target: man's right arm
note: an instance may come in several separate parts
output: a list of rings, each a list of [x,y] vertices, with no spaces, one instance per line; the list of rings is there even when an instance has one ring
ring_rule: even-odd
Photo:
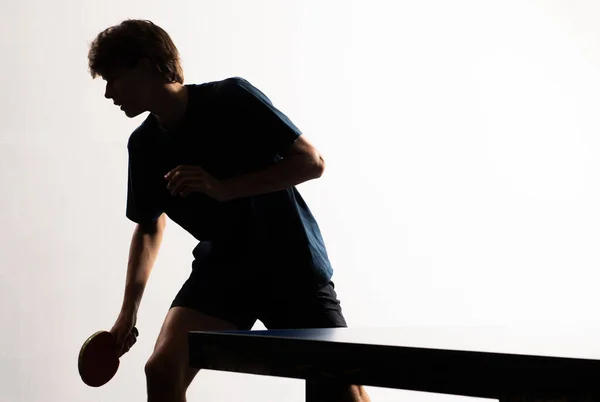
[[[166,217],[163,213],[155,222],[149,224],[137,225],[132,236],[127,269],[126,279],[123,302],[121,310],[121,315],[136,316],[141,302],[144,291],[152,269],[156,260],[161,243],[166,222]]]

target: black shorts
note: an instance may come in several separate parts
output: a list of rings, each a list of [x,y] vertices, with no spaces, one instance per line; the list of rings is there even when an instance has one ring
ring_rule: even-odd
[[[193,265],[191,274],[173,300],[171,307],[179,306],[190,308],[234,324],[241,330],[250,330],[258,319],[268,329],[293,329],[347,327],[346,321],[332,281],[321,287],[297,286],[292,282],[277,277],[276,271],[267,275],[258,273],[252,266],[241,267],[239,263],[232,264],[222,263],[199,266]]]

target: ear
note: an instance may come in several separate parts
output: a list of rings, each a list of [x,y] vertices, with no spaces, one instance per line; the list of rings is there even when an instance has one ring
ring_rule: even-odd
[[[139,59],[135,67],[137,69],[141,72],[143,72],[142,71],[147,73],[153,71],[153,67],[149,59],[145,57]]]
[[[144,77],[149,80],[153,81],[157,79],[162,80],[162,77],[157,67],[153,64],[151,60],[145,57],[139,60],[135,68],[140,76]]]

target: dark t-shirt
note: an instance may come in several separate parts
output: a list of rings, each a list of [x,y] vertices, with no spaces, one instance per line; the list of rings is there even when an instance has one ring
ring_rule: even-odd
[[[188,106],[180,123],[172,130],[164,130],[152,114],[131,134],[128,144],[129,161],[127,206],[126,214],[129,219],[140,224],[154,221],[163,213],[200,241],[194,252],[195,258],[204,260],[204,269],[231,267],[235,264],[239,269],[267,273],[269,281],[276,277],[300,283],[305,282],[319,286],[330,280],[333,272],[318,225],[307,205],[295,187],[279,191],[222,202],[200,193],[193,193],[185,197],[171,196],[166,187],[165,173],[178,165],[198,165],[217,179],[223,179],[263,169],[278,162],[302,132],[258,89],[242,78],[234,78],[201,84],[188,84]]]

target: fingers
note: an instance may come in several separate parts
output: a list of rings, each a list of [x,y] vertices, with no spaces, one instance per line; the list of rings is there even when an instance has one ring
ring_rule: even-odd
[[[165,179],[170,180],[175,176],[182,173],[189,172],[195,172],[200,174],[204,174],[206,173],[202,168],[198,166],[182,165],[178,165],[178,166],[166,173],[164,177]]]
[[[137,338],[139,334],[138,330],[134,327],[131,332],[127,334],[127,335],[124,339],[119,351],[119,356],[121,356],[129,351],[137,341]]]
[[[182,197],[185,197],[194,191],[203,190],[201,189],[205,186],[194,186],[194,188],[193,188],[189,186],[185,186],[179,195]]]
[[[135,336],[131,334],[125,339],[125,342],[124,342],[121,354],[124,354],[128,352],[133,346],[136,342],[137,340]]]
[[[199,176],[194,172],[193,175],[179,174],[173,176],[171,180],[167,184],[167,188],[173,196],[180,195],[186,195],[193,191],[202,190],[200,189],[204,188],[205,179],[203,176]]]
[[[212,195],[213,188],[215,187],[215,179],[211,176],[202,168],[198,166],[180,165],[166,173],[164,177],[167,182],[167,188],[172,196],[177,196],[184,197],[193,192],[203,192]]]
[[[173,177],[169,183],[167,183],[167,188],[170,192],[172,196],[181,195],[182,191],[186,188],[192,184],[190,177],[184,177],[183,175],[179,175]]]
[[[168,180],[170,180],[175,173],[185,169],[188,169],[188,166],[184,165],[178,165],[178,166],[174,168],[165,174],[164,178]]]

